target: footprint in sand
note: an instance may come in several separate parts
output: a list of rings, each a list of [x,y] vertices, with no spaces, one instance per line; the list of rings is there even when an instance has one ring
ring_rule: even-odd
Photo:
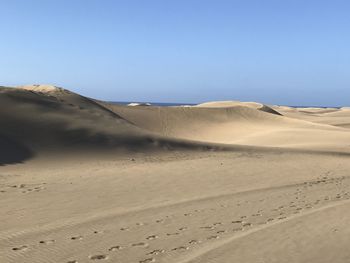
[[[43,240],[38,242],[41,244],[51,244],[55,242],[55,240]]]
[[[168,233],[165,235],[169,236],[178,235],[180,234],[177,232],[173,233]]]
[[[101,254],[97,255],[93,255],[88,257],[92,260],[106,260],[108,258],[107,255]]]
[[[145,238],[148,240],[153,240],[158,238],[158,236],[156,235],[151,235]]]
[[[173,248],[172,251],[184,251],[189,249],[190,248],[185,246],[181,246],[179,247]]]
[[[153,258],[146,258],[148,259],[140,260],[139,263],[146,263],[151,262],[155,262],[155,259]]]
[[[24,245],[23,246],[17,247],[12,248],[13,251],[21,251],[29,249],[28,248],[28,246]]]
[[[197,240],[191,240],[190,239],[189,244],[193,245],[196,244],[201,243],[201,241]]]
[[[81,240],[84,238],[81,236],[74,236],[69,239],[73,240]]]
[[[76,260],[71,260],[67,261],[67,263],[78,263],[78,261]]]
[[[115,251],[123,249],[123,247],[118,245],[119,246],[113,246],[108,249],[110,251]]]
[[[245,230],[241,227],[237,228],[232,229],[233,232],[237,232]]]
[[[34,190],[32,190],[38,192],[44,189],[43,187],[34,187]]]
[[[157,249],[152,251],[148,253],[146,254],[148,255],[157,255],[165,252],[165,250],[163,249]]]
[[[204,226],[199,228],[204,229],[211,230],[215,228],[212,226]]]
[[[220,237],[216,235],[212,235],[214,236],[210,236],[206,239],[209,240],[217,239]]]
[[[148,247],[148,244],[143,242],[138,242],[140,243],[135,243],[131,245],[134,247]]]

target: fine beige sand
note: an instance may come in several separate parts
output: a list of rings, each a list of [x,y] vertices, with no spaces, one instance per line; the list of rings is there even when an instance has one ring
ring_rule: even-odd
[[[0,87],[0,263],[54,263],[121,262],[125,263],[172,262],[180,263],[197,262],[269,262],[301,262],[310,263],[349,262],[350,221],[350,108],[298,108],[237,101],[211,102],[189,107],[124,106],[87,98],[64,89],[48,85],[32,85],[14,88]]]

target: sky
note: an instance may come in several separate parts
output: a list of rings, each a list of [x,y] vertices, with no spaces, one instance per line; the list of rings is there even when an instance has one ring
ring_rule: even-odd
[[[139,101],[196,103],[205,101],[226,100],[256,101],[270,104],[336,106],[350,105],[350,1],[330,0],[185,0],[59,0],[0,0],[0,86],[15,86],[27,84],[51,84],[63,87],[86,96],[111,101]]]

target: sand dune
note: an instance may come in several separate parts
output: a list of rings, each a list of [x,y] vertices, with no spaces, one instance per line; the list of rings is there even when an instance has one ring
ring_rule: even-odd
[[[284,116],[266,111],[261,111],[262,104],[244,103],[225,103],[214,103],[202,104],[197,107],[161,107],[133,108],[120,105],[104,105],[112,111],[121,116],[140,128],[169,137],[215,143],[247,145],[302,148],[307,149],[311,146],[321,149],[328,150],[335,148],[346,151],[347,147],[344,149],[342,142],[349,139],[349,132],[338,125],[326,121],[325,123],[309,120],[299,113],[290,117],[288,113]]]
[[[350,118],[350,113],[349,108],[345,107],[337,109],[338,108],[293,108],[277,106],[273,107],[281,112],[286,116],[293,118],[305,120],[312,122],[317,123],[327,124],[340,127],[349,128]]]
[[[1,129],[0,138],[1,148],[7,148],[1,154],[6,155],[11,151],[22,157],[12,158],[14,162],[18,159],[24,158],[33,154],[51,151],[66,150],[73,151],[90,149],[92,147],[96,154],[99,149],[104,150],[109,149],[123,151],[136,151],[159,150],[170,148],[192,149],[206,147],[210,144],[200,144],[193,142],[180,141],[159,136],[134,125],[134,124],[92,100],[61,88],[45,85],[25,86],[16,89],[10,88],[0,88],[0,123]],[[9,162],[9,158],[3,157],[0,163]]]
[[[218,101],[216,102],[208,102],[196,105],[198,106],[196,107],[215,108],[226,108],[238,106],[242,106],[247,107],[265,112],[272,113],[272,114],[281,115],[278,111],[275,110],[271,107],[270,106],[255,102],[250,102],[230,101]]]
[[[309,148],[310,145],[327,150],[333,147],[340,149],[343,141],[349,139],[348,130],[343,128],[349,123],[347,119],[350,115],[348,110],[335,110],[318,113],[315,109],[311,109],[309,114],[302,110],[291,111],[281,110],[284,116],[270,107],[259,103],[221,102],[204,103],[195,107],[130,107],[99,102],[79,95],[64,89],[46,85],[21,86],[17,89],[3,88],[0,92],[0,102],[3,107],[1,113],[2,141],[7,140],[7,144],[11,143],[12,148],[18,148],[15,144],[34,152],[65,147],[74,149],[90,147],[128,151],[150,150],[154,150],[168,147],[193,148],[214,144],[239,145]]]
[[[230,101],[206,103],[189,107],[122,106],[91,99],[58,87],[47,85],[30,85],[17,88],[0,87],[0,263],[50,262],[54,263],[121,262],[139,263],[158,262],[306,262],[347,262],[350,255],[347,248],[350,239],[348,223],[350,203],[349,151],[350,131],[350,110],[346,108],[297,108]]]

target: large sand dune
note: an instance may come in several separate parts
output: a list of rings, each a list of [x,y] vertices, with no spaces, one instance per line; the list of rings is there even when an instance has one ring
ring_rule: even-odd
[[[208,143],[203,144],[168,138],[154,134],[135,125],[128,120],[90,99],[60,88],[46,85],[24,86],[16,89],[10,88],[0,88],[0,124],[1,128],[0,137],[1,148],[3,148],[1,155],[0,163],[15,161],[37,154],[50,152],[83,151],[93,149],[95,154],[101,150],[114,150],[126,152],[132,151],[139,152],[165,150],[171,148],[178,149],[198,149],[210,147]],[[14,158],[6,157],[8,153],[19,156]]]
[[[33,85],[16,88],[0,88],[0,263],[41,263],[134,262],[138,263],[159,262],[306,262],[348,262],[350,257],[347,247],[350,240],[348,221],[350,216],[350,178],[348,172],[350,168],[350,110],[346,108],[298,108],[231,101],[206,103],[192,107],[125,106],[112,104],[84,97],[64,89],[48,85]]]

